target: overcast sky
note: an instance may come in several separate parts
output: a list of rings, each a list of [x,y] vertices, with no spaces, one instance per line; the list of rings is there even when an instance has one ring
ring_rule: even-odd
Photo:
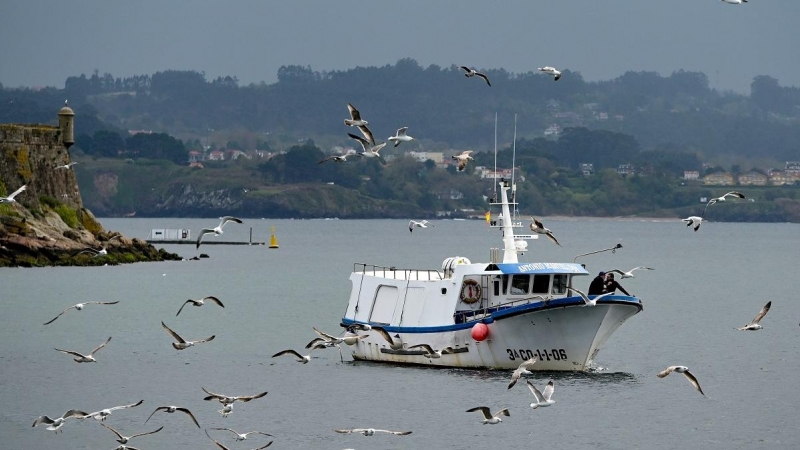
[[[528,0],[512,1],[444,0],[360,1],[346,0],[222,1],[200,0],[147,0],[125,1],[103,0],[3,0],[0,6],[0,81],[5,87],[52,86],[63,88],[66,77],[97,71],[119,77],[153,73],[169,69],[205,71],[208,80],[224,75],[238,76],[241,85],[262,81],[275,83],[279,66],[293,64],[311,67],[315,71],[345,70],[356,67],[395,64],[400,58],[414,58],[424,67],[435,64],[446,68],[452,64],[522,73],[547,65],[579,72],[589,81],[613,79],[627,71],[655,71],[666,76],[677,70],[700,71],[708,75],[712,87],[747,93],[754,75],[767,75],[777,78],[782,86],[800,86],[800,0],[753,0],[743,5],[726,4],[719,0]]]

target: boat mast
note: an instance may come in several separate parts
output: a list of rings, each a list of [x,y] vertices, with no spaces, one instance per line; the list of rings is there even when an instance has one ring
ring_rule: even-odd
[[[500,185],[500,189],[502,212],[502,228],[504,248],[503,259],[503,263],[518,263],[517,251],[515,243],[515,238],[513,228],[513,220],[510,212],[507,191],[510,189],[508,181],[502,179],[499,184]]]

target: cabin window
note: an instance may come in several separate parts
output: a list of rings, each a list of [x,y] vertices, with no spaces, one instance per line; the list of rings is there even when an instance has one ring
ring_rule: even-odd
[[[508,287],[510,276],[505,274],[501,276],[501,283],[502,295],[506,295]]]
[[[568,279],[568,274],[557,274],[553,276],[553,283],[552,294],[564,294],[566,291]]]
[[[549,287],[550,275],[541,274],[533,275],[533,284],[531,292],[533,294],[547,294]]]
[[[528,294],[530,285],[530,275],[525,274],[525,275],[518,274],[512,276],[510,291],[511,295],[524,295]]]

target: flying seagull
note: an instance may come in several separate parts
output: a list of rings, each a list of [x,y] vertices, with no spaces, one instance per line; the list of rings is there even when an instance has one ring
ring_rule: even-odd
[[[742,4],[748,2],[748,0],[721,0],[725,3],[732,4]]]
[[[554,391],[554,383],[551,379],[546,386],[543,393],[538,390],[530,381],[526,380],[527,385],[530,391],[534,395],[536,402],[530,404],[531,408],[546,407],[551,405],[556,402],[551,399],[552,395]]]
[[[695,376],[690,373],[688,367],[684,366],[670,366],[661,372],[656,375],[660,378],[664,378],[665,377],[674,371],[679,373],[683,373],[684,375],[699,392],[704,395],[704,394]]]
[[[621,279],[630,278],[634,278],[633,271],[638,270],[656,270],[648,267],[644,267],[640,266],[641,267],[636,267],[626,272],[622,272],[624,271],[618,269],[614,269],[606,271],[607,272],[615,272],[620,274],[621,275]]]
[[[694,231],[697,232],[702,222],[702,217],[694,216],[689,216],[681,221],[686,222],[687,226],[687,227],[692,226],[694,226]]]
[[[708,207],[718,202],[722,202],[726,201],[726,197],[730,196],[733,197],[737,197],[741,199],[746,199],[746,195],[736,191],[732,191],[725,194],[720,197],[714,198],[708,201],[701,215],[703,217]]]
[[[90,354],[86,355],[73,351],[63,350],[56,348],[54,349],[65,354],[75,356],[74,361],[78,363],[93,362],[97,362],[93,355],[102,348],[106,346],[111,339],[110,336],[105,342],[101,344],[93,350]]]
[[[561,245],[549,229],[545,227],[541,221],[532,216],[531,217],[532,222],[530,225],[530,230],[535,233],[545,235],[556,244],[560,246]]]
[[[62,165],[57,166],[53,169],[55,170],[64,169],[69,169],[76,164],[78,164],[79,163],[75,161]]]
[[[242,441],[247,439],[248,435],[253,434],[258,434],[273,437],[272,435],[259,431],[252,431],[245,433],[239,433],[232,429],[228,428],[210,428],[213,430],[230,431],[236,435],[236,441]]]
[[[27,189],[27,185],[23,185],[18,189],[11,194],[6,197],[0,197],[0,204],[16,202],[15,197],[19,194]]]
[[[225,308],[221,301],[217,298],[213,296],[207,296],[197,300],[189,299],[185,302],[183,304],[177,313],[176,312],[176,317],[179,315],[183,308],[187,304],[191,303],[194,306],[199,307],[204,305],[206,300],[208,300],[218,305],[223,308]]]
[[[436,359],[441,358],[443,354],[447,354],[451,353],[454,349],[449,346],[444,348],[440,350],[434,350],[430,345],[426,344],[420,344],[408,347],[408,349],[421,348],[427,352],[422,356],[424,356],[430,359]]]
[[[610,292],[600,295],[595,296],[593,299],[589,299],[589,297],[583,292],[575,288],[567,287],[568,290],[576,292],[583,300],[585,304],[584,306],[597,306],[597,301],[606,296],[615,294],[614,292]]]
[[[510,383],[508,385],[507,389],[511,389],[515,385],[522,375],[530,375],[533,373],[528,370],[528,367],[532,366],[539,359],[535,356],[521,363],[518,368],[513,371],[512,374]]]
[[[426,220],[419,221],[411,220],[410,219],[408,226],[410,232],[414,232],[413,231],[415,227],[420,228],[427,228],[430,224],[430,226],[435,227],[436,226]]]
[[[457,166],[457,171],[463,171],[467,165],[468,161],[475,159],[469,155],[474,151],[469,150],[465,151],[458,155],[453,155],[451,158],[458,161]]]
[[[395,148],[400,145],[400,143],[404,142],[408,142],[415,139],[407,134],[408,127],[402,127],[396,131],[396,133],[394,136],[388,137],[388,140],[394,142],[394,146]]]
[[[108,302],[90,301],[76,304],[67,308],[60,313],[55,317],[49,321],[43,324],[47,325],[53,322],[66,312],[71,309],[75,309],[80,311],[86,306],[84,305],[92,304],[107,305],[111,305],[119,303],[119,301]]]
[[[354,428],[352,429],[334,429],[332,430],[338,433],[345,434],[359,433],[365,436],[372,436],[376,433],[380,432],[395,435],[408,435],[412,433],[411,431],[397,431],[380,429],[368,428]]]
[[[213,229],[205,228],[201,229],[198,238],[196,242],[196,248],[199,248],[202,239],[205,234],[214,233],[215,237],[216,236],[223,234],[223,228],[226,223],[230,222],[243,223],[242,220],[235,217],[229,216],[220,217],[220,224]]]
[[[135,407],[140,405],[144,402],[141,399],[139,402],[132,404],[125,405],[108,408],[98,411],[90,413],[82,418],[93,418],[102,422],[104,422],[108,416],[110,416],[112,412],[117,410]],[[126,442],[120,442],[124,444]]]
[[[94,257],[97,257],[107,255],[108,253],[107,249],[110,242],[115,239],[119,239],[121,235],[114,235],[108,240],[106,244],[102,245],[101,249],[99,250],[89,247],[75,254],[75,256],[85,253],[89,252],[94,254]]]
[[[353,152],[354,153],[348,153],[341,155],[332,155],[318,162],[318,164],[321,164],[328,161],[341,162],[346,162],[347,158],[351,156],[356,157],[361,157],[361,155]]]
[[[192,341],[186,341],[175,332],[172,330],[162,321],[161,323],[163,328],[175,339],[179,342],[173,342],[172,345],[176,350],[182,350],[193,346],[200,343],[204,343],[212,340],[215,338],[215,334],[209,337],[204,339]]]
[[[483,414],[484,418],[482,421],[483,424],[497,424],[502,422],[501,415],[508,417],[511,416],[507,408],[499,411],[492,415],[490,411],[489,407],[483,406],[479,406],[467,410],[466,412],[472,412],[479,411]]]
[[[554,77],[554,81],[558,81],[559,80],[561,76],[561,72],[555,68],[550,66],[544,66],[546,67],[542,67],[538,68],[538,70],[544,73],[555,76]]]
[[[324,340],[331,343],[331,345],[335,344],[339,344],[343,343],[349,346],[356,344],[360,340],[365,338],[369,335],[346,335],[342,337],[337,337],[323,332],[319,330],[314,327],[311,328]]]
[[[231,404],[237,401],[248,402],[254,399],[257,399],[263,397],[268,393],[267,391],[257,394],[250,396],[228,396],[211,392],[203,387],[200,388],[209,395],[203,399],[208,401],[216,399],[223,404]]]
[[[364,157],[371,158],[375,157],[383,160],[379,152],[387,143],[375,144],[373,140],[373,142],[369,142],[368,140],[348,132],[348,136],[353,139],[358,141],[361,144],[363,151],[357,154]]]
[[[50,431],[54,431],[56,432],[63,426],[67,419],[72,418],[80,418],[86,415],[87,413],[78,410],[72,409],[66,412],[60,417],[53,419],[45,415],[38,417],[34,422],[32,426],[33,427],[43,423],[49,425],[46,429]]]
[[[126,444],[135,437],[147,435],[156,433],[162,430],[163,426],[153,431],[135,434],[128,436],[123,435],[113,428],[109,426],[104,423],[101,423],[104,427],[108,429],[118,436],[117,442],[121,444]]]
[[[311,349],[308,355],[302,355],[295,350],[291,349],[284,350],[272,355],[272,358],[283,355],[292,355],[296,357],[298,362],[305,364],[310,363],[311,355],[312,351],[317,349],[328,348],[325,344],[321,343],[317,343],[311,347]]]
[[[210,439],[216,444],[219,449],[224,450],[230,450],[230,449],[214,439],[209,435],[207,430],[205,430],[205,432],[209,439]],[[270,446],[273,442],[274,441],[270,441],[265,445],[252,450],[259,450],[264,449]],[[271,436],[264,433],[260,433],[268,436]],[[237,441],[240,440],[237,437]],[[215,429],[220,429],[218,428],[212,428]],[[240,439],[243,440],[245,439]]]
[[[198,428],[201,428],[195,417],[189,409],[183,407],[173,406],[162,406],[157,408],[156,408],[146,420],[145,423],[158,411],[163,411],[167,413],[173,413],[177,411],[183,412],[189,416],[193,421]]]
[[[481,78],[486,82],[488,86],[492,86],[488,78],[485,74],[479,72],[472,68],[470,68],[466,66],[460,66],[460,68],[464,70],[467,73],[464,73],[465,77],[470,77],[477,76]]]
[[[768,301],[760,311],[748,325],[736,328],[739,330],[759,330],[763,328],[759,323],[762,318],[766,315],[769,310],[771,306],[771,301]]]
[[[369,122],[361,119],[360,113],[352,104],[348,103],[347,106],[349,113],[351,117],[350,119],[345,119],[344,124],[348,126],[353,126],[357,127],[364,126],[368,125]]]
[[[394,350],[398,350],[403,348],[403,343],[401,339],[399,333],[392,336],[382,327],[372,327],[372,329],[378,333],[389,343],[389,347]]]

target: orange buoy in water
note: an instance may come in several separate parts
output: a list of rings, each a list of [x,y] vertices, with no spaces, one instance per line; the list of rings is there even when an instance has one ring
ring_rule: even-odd
[[[486,339],[489,334],[489,330],[487,325],[483,323],[476,323],[471,330],[471,337],[475,340],[480,342]]]

